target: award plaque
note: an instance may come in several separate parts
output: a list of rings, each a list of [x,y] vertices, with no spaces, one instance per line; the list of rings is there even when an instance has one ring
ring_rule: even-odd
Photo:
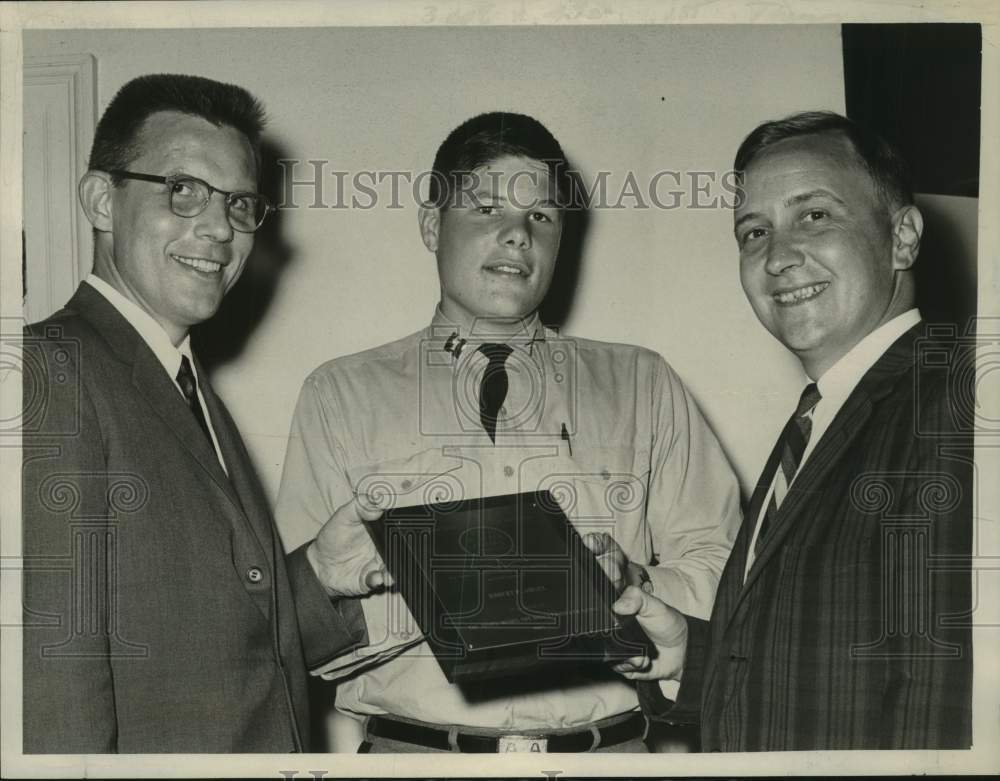
[[[652,645],[634,619],[617,617],[610,608],[616,596],[614,587],[548,490],[436,504],[393,508],[382,519],[365,524],[408,606],[450,683],[507,675],[553,664],[572,665],[606,662],[642,654],[653,655]]]

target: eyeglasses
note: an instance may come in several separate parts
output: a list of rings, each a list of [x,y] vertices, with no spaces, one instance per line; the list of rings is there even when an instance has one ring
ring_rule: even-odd
[[[177,216],[191,218],[201,214],[207,206],[213,193],[217,192],[224,196],[228,220],[234,230],[245,233],[253,233],[259,228],[268,214],[276,209],[263,194],[251,192],[230,192],[219,189],[198,178],[186,175],[161,176],[117,170],[107,172],[116,177],[164,184],[168,185],[170,210]]]

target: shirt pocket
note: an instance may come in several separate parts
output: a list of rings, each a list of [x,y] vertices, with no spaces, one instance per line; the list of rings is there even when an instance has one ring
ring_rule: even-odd
[[[349,478],[355,492],[368,494],[385,509],[443,503],[460,502],[467,498],[466,483],[472,476],[468,473],[475,467],[472,463],[457,456],[445,454],[441,448],[431,448],[406,457],[388,460],[349,470]]]
[[[579,533],[605,532],[611,535],[629,557],[646,562],[652,549],[645,517],[650,471],[648,461],[633,449],[626,447],[606,446],[600,447],[574,448],[573,455],[561,457],[552,472],[539,481],[538,490],[548,490]]]

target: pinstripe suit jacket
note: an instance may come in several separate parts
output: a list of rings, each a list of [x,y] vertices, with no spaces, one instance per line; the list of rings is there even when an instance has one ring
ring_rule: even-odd
[[[971,745],[971,611],[972,430],[962,418],[973,396],[971,372],[956,371],[969,356],[951,339],[939,340],[920,323],[895,342],[861,380],[803,466],[774,519],[764,546],[744,580],[750,537],[777,463],[778,452],[772,453],[753,494],[744,523],[722,577],[710,623],[691,619],[687,662],[676,704],[663,699],[656,686],[642,685],[644,707],[653,715],[676,724],[700,721],[703,750],[737,751],[831,749],[960,748]]]
[[[263,492],[233,420],[206,381],[202,393],[228,469],[228,477],[176,387],[141,337],[106,299],[85,283],[61,312],[27,330],[24,355],[25,418],[23,422],[24,628],[24,749],[26,753],[279,752],[302,750],[307,736],[306,669],[365,639],[363,618],[331,605],[300,549],[285,560]]]

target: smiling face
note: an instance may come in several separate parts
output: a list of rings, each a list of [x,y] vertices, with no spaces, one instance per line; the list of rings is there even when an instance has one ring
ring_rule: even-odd
[[[735,230],[740,252],[740,270],[742,286],[759,320],[772,334],[799,357],[810,377],[817,378],[870,332],[913,306],[912,281],[906,271],[915,261],[921,226],[920,217],[914,206],[903,206],[890,215],[878,196],[875,185],[846,140],[836,135],[819,134],[783,140],[761,151],[746,168],[743,183],[745,197],[735,212]]]
[[[111,186],[106,174],[88,174],[80,188],[85,210],[99,232],[95,253],[95,272],[152,316],[162,326],[175,344],[183,340],[190,327],[214,315],[223,297],[238,279],[253,245],[253,235],[234,231],[228,220],[223,196],[214,193],[202,214],[189,218],[176,216],[170,211],[168,185],[127,179],[118,187]],[[203,118],[173,111],[162,111],[149,116],[139,137],[141,152],[129,165],[130,172],[158,175],[187,174],[227,191],[256,191],[256,169],[253,150],[245,135],[230,126],[217,127]]]
[[[441,308],[445,317],[470,329],[477,319],[498,319],[517,327],[516,319],[528,317],[537,310],[548,289],[554,271],[562,229],[562,211],[557,207],[548,169],[542,162],[522,157],[505,156],[473,172],[474,187],[465,188],[457,202],[446,209],[421,209],[420,222],[422,237],[427,248],[436,254],[441,290]],[[502,329],[503,322],[491,324]]]

